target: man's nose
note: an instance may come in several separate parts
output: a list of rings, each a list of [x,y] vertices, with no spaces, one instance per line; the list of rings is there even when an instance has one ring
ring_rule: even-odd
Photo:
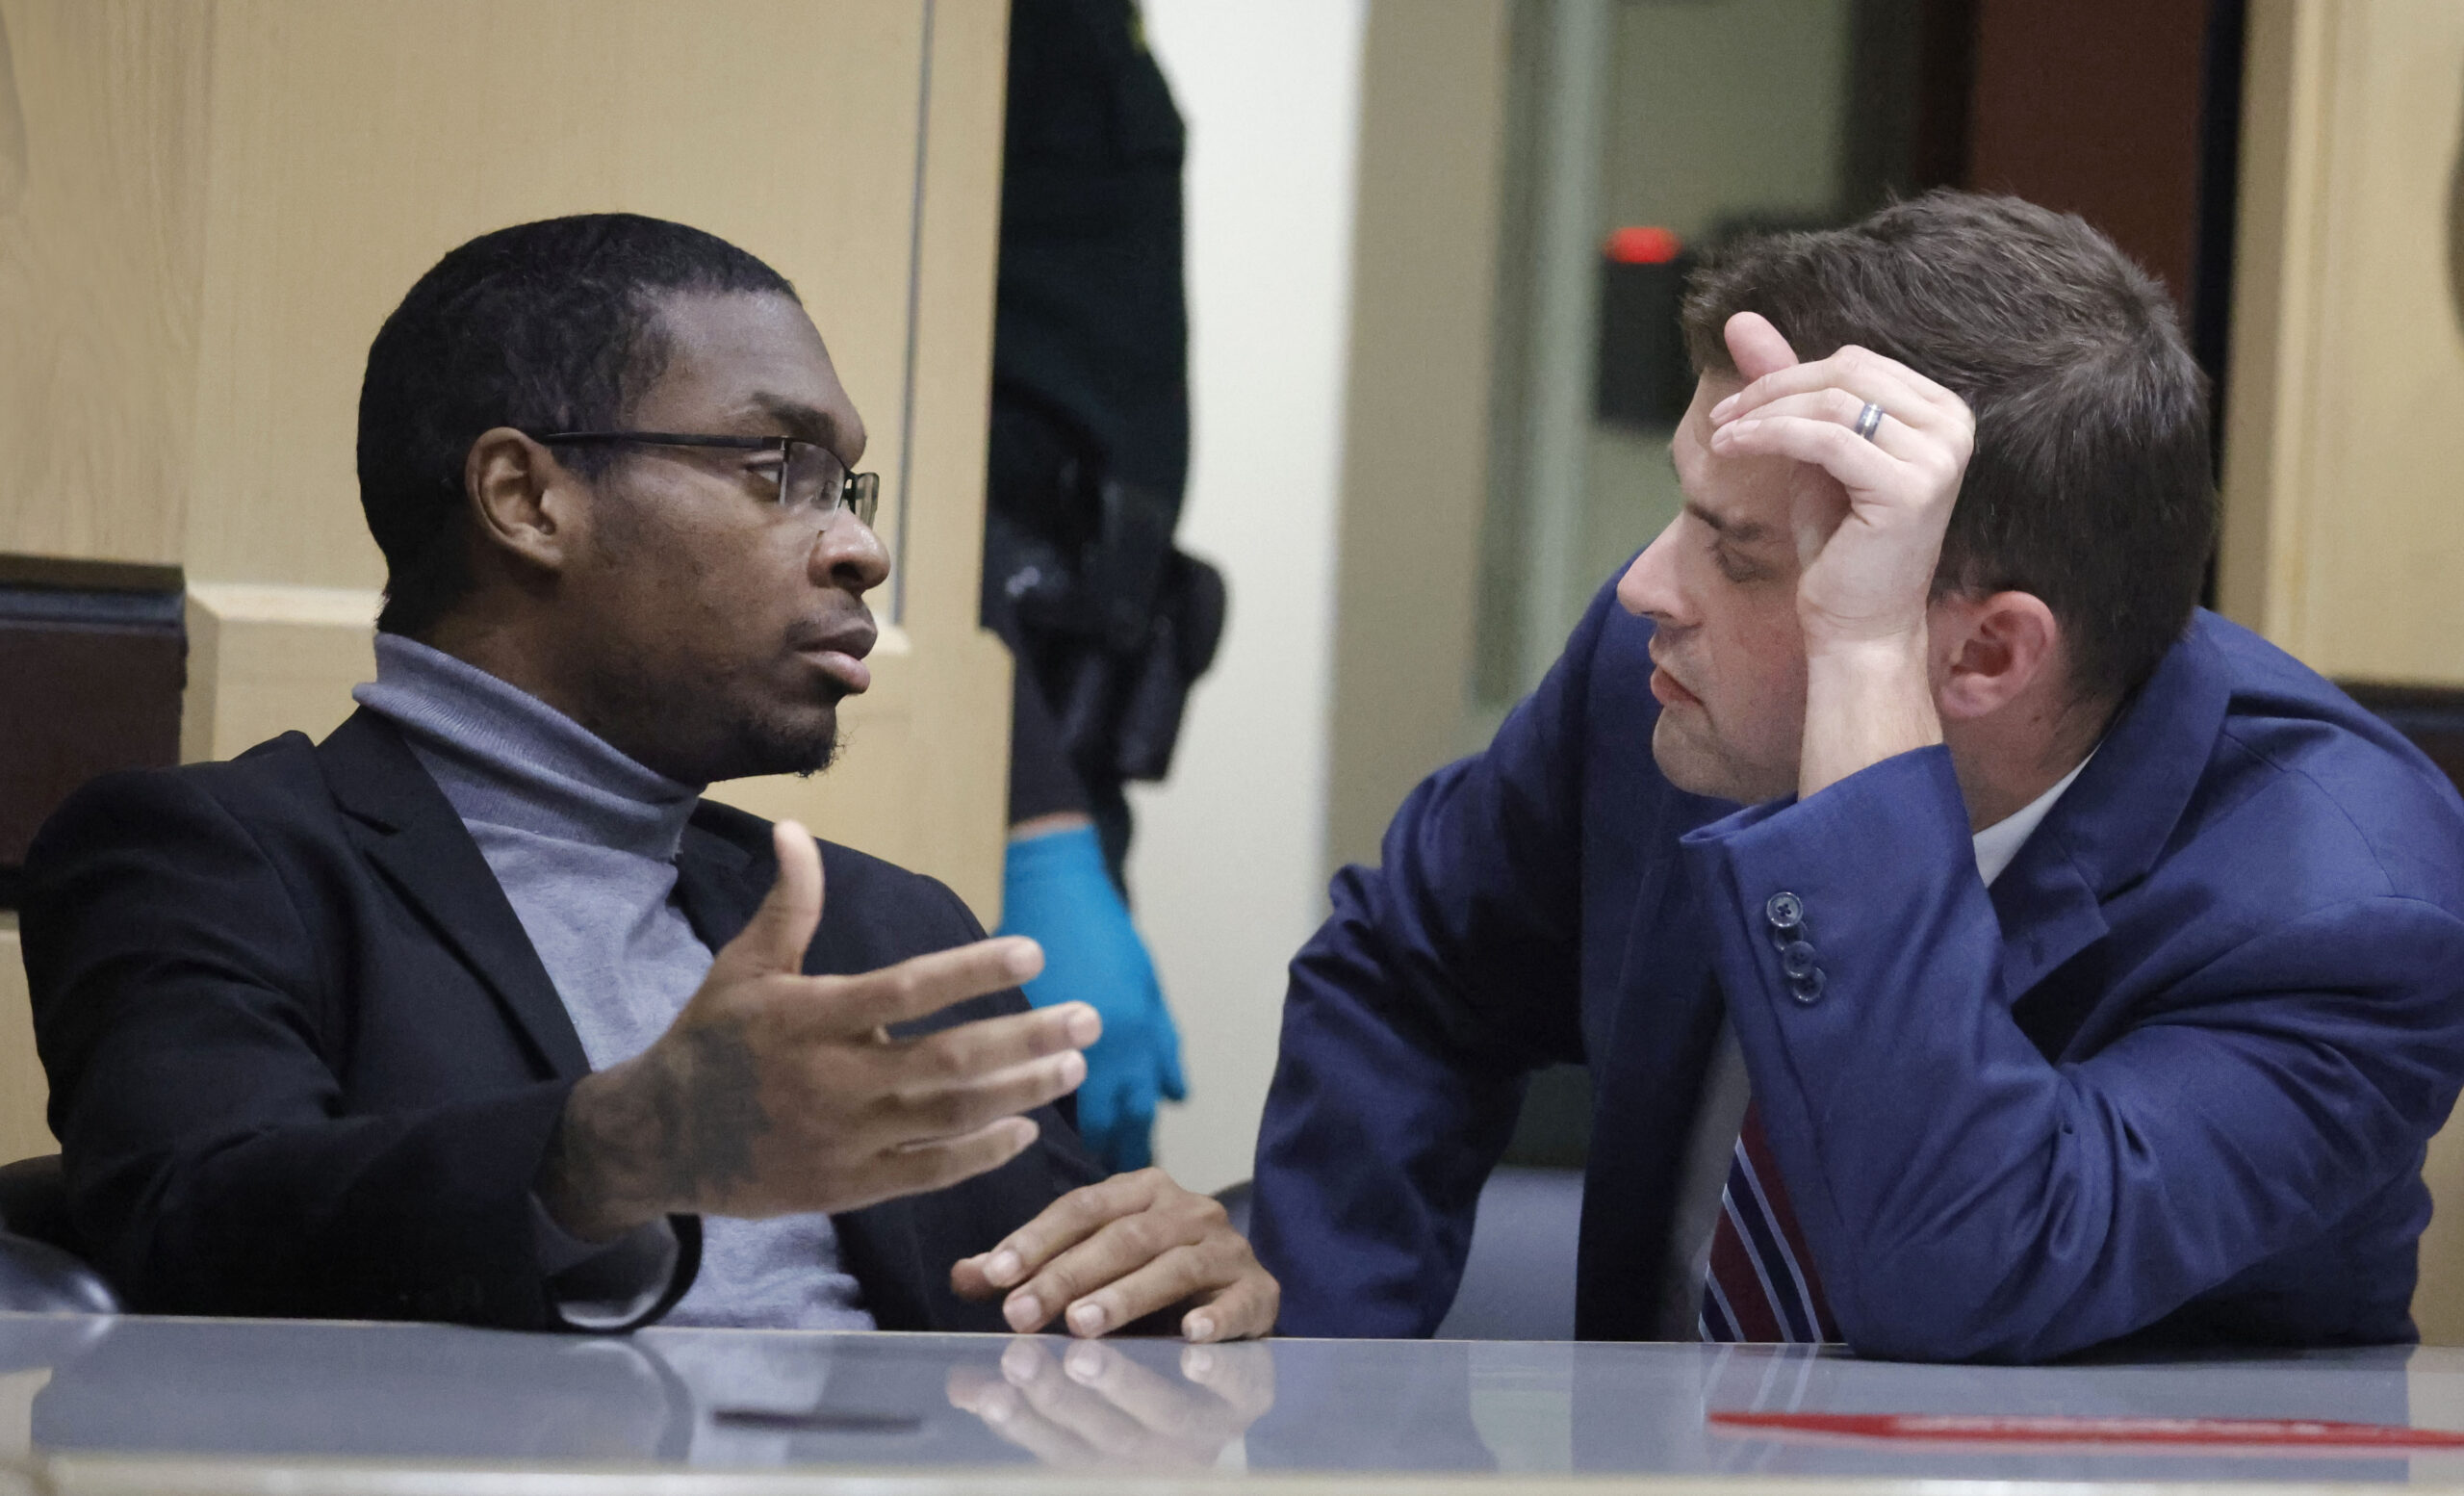
[[[892,565],[888,551],[875,530],[845,508],[834,511],[824,526],[813,547],[811,562],[814,583],[842,588],[859,595],[882,584],[888,578]]]
[[[1682,624],[1684,611],[1673,562],[1678,525],[1673,522],[1636,557],[1620,580],[1616,591],[1619,604],[1631,614],[1665,624]]]

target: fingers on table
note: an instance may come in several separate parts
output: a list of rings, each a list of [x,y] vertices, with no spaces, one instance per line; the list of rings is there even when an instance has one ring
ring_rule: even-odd
[[[1183,1316],[1183,1336],[1195,1343],[1248,1339],[1270,1333],[1279,1312],[1280,1286],[1248,1254],[1244,1243],[1235,1255],[1244,1260],[1228,1280]]]
[[[1145,1209],[1168,1181],[1160,1171],[1146,1170],[1114,1176],[1065,1194],[978,1259],[987,1280],[1001,1289],[1018,1285],[1059,1254],[1084,1241],[1115,1220]],[[1030,1330],[1047,1321],[1066,1301],[1059,1301],[1048,1311],[1033,1315],[1033,1324],[1019,1325],[1023,1315],[1014,1307],[1008,1314],[1014,1328]]]
[[[1222,1338],[1226,1332],[1219,1322],[1238,1309],[1244,1325],[1255,1307],[1237,1304],[1216,1307],[1214,1297],[1233,1286],[1251,1262],[1245,1244],[1230,1231],[1207,1232],[1188,1222],[1148,1212],[1118,1220],[1055,1260],[1021,1290],[1040,1311],[1065,1304],[1063,1320],[1071,1334],[1082,1336],[1103,1335],[1150,1314],[1194,1299],[1204,1300],[1185,1320],[1183,1331],[1194,1339]]]

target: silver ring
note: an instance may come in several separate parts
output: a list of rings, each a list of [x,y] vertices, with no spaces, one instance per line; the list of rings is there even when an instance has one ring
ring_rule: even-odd
[[[1886,413],[1880,404],[1869,402],[1863,405],[1854,426],[1855,434],[1871,442]]]

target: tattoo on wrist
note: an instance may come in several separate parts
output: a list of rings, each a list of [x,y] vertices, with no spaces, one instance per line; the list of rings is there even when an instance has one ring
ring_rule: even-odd
[[[543,1170],[539,1187],[543,1202],[563,1226],[585,1239],[607,1240],[671,1210],[703,1209],[755,1177],[755,1141],[773,1125],[759,1103],[757,1070],[749,1041],[738,1022],[704,1024],[677,1037],[673,1047],[650,1052],[626,1065],[589,1077],[575,1089]]]
[[[664,1069],[652,1100],[660,1125],[663,1193],[677,1199],[707,1199],[727,1194],[755,1177],[754,1141],[772,1126],[759,1101],[757,1065],[739,1022],[703,1024],[681,1036],[682,1066]]]

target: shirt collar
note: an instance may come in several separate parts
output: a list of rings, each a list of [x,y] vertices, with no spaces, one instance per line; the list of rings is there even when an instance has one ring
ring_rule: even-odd
[[[2015,858],[2035,830],[2093,758],[2096,752],[2092,748],[2088,756],[2040,795],[2011,815],[1974,834],[1972,840],[1979,870],[1984,883],[1989,888]]]

